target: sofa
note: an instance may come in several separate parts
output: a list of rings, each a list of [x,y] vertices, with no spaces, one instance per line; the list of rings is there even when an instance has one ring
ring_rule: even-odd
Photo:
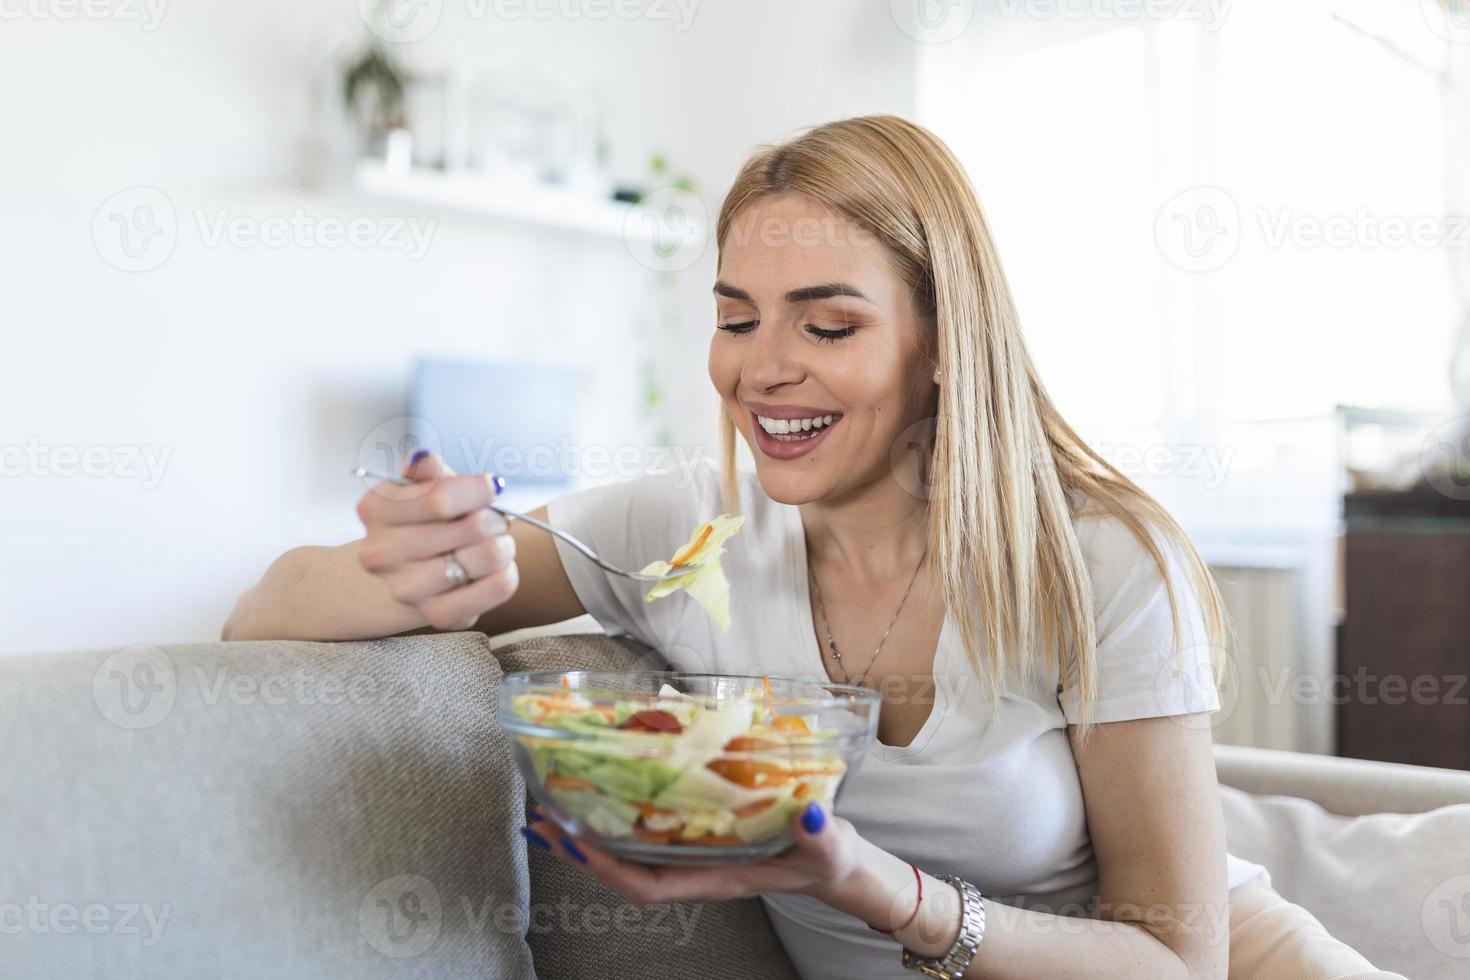
[[[519,834],[529,799],[496,721],[500,677],[513,670],[662,667],[652,652],[597,634],[539,635],[504,644],[466,631],[359,642],[232,642],[0,656],[0,735],[11,754],[0,774],[0,976],[31,978],[367,978],[796,977],[757,900],[632,906],[597,881],[526,845]],[[1276,886],[1381,966],[1417,980],[1470,976],[1470,774],[1219,746],[1216,759],[1232,851],[1271,869]]]

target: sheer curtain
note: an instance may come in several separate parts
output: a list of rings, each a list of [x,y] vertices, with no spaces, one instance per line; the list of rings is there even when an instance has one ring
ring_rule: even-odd
[[[1438,76],[1449,43],[1416,0],[1120,4],[1097,0],[1058,4],[991,0],[958,39],[919,47],[918,116],[953,147],[969,170],[992,225],[1032,349],[1054,399],[1092,444],[1164,500],[1217,568],[1286,570],[1292,615],[1266,628],[1246,622],[1244,632],[1280,646],[1292,672],[1331,673],[1341,471],[1333,411],[1340,404],[1449,413],[1449,360],[1458,316],[1447,256],[1470,249],[1470,231],[1447,211],[1445,119]],[[1316,705],[1287,720],[1290,747],[1330,751],[1330,706]]]

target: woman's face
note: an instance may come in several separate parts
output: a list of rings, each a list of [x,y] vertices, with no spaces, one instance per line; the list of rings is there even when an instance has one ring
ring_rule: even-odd
[[[905,428],[933,414],[934,384],[929,331],[915,312],[910,293],[893,268],[886,249],[869,232],[804,195],[786,194],[757,201],[740,214],[728,232],[716,285],[717,323],[709,351],[709,376],[753,454],[763,489],[775,501],[792,504],[836,499],[890,477],[890,451]]]

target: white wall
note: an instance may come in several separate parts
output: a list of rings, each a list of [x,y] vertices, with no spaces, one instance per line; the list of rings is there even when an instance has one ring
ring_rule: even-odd
[[[571,359],[585,368],[586,440],[611,444],[640,439],[632,350],[653,314],[652,276],[616,238],[592,238],[386,206],[334,187],[343,161],[341,125],[333,118],[334,62],[361,31],[355,0],[172,0],[153,30],[120,17],[63,20],[23,4],[0,25],[0,342],[6,377],[0,392],[0,651],[214,639],[231,604],[276,554],[295,544],[343,542],[358,530],[351,508],[360,490],[346,472],[373,426],[399,413],[407,366],[418,351],[513,359]],[[912,112],[914,50],[881,3],[704,0],[686,31],[658,21],[474,18],[483,5],[446,0],[438,28],[402,52],[418,68],[535,73],[601,99],[618,176],[636,180],[656,147],[697,177],[710,213],[748,148],[801,126],[860,111]],[[421,259],[383,246],[344,248],[211,245],[197,221],[289,217],[297,208],[316,218],[401,215],[439,222]],[[178,246],[158,269],[128,273],[107,264],[93,240],[93,216],[113,194],[138,185],[162,190],[178,217]],[[677,438],[708,447],[713,403],[704,380],[703,349],[711,321],[712,250],[681,278],[677,347],[689,357],[686,388],[673,394],[693,407]],[[56,474],[89,450],[94,476]],[[152,475],[127,454],[152,453]]]

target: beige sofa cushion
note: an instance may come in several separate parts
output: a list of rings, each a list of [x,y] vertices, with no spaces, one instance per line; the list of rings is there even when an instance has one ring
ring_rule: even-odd
[[[60,978],[106,977],[519,978],[531,977],[531,952],[521,932],[500,923],[500,910],[523,908],[530,897],[524,848],[519,846],[523,790],[494,716],[501,672],[483,634],[460,633],[355,643],[233,642],[0,656],[0,741],[8,750],[0,774],[0,902],[32,907],[20,932],[0,936],[0,976]]]
[[[756,898],[723,903],[677,902],[636,908],[592,875],[570,867],[540,848],[528,848],[531,872],[529,942],[539,977],[561,980],[605,980],[609,977],[694,977],[715,980],[798,980],[770,925],[762,903]],[[593,669],[668,669],[657,654],[628,642],[597,636],[543,636],[496,649],[503,671]]]
[[[1230,786],[1221,786],[1230,852],[1268,867],[1276,891],[1314,914],[1332,934],[1346,941],[1379,967],[1419,980],[1461,980],[1470,975],[1470,804],[1455,804],[1416,814],[1374,814],[1349,817],[1334,815],[1311,801],[1285,796],[1254,796]]]

